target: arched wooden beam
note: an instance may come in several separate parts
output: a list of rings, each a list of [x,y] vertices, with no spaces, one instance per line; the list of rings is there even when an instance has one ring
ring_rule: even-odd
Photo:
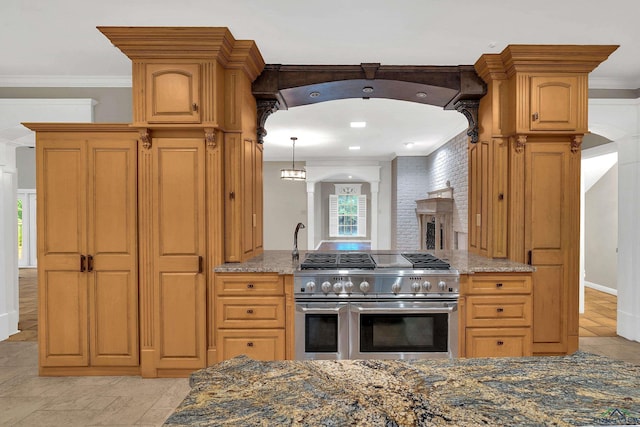
[[[383,66],[378,63],[365,63],[358,65],[288,65],[268,64],[253,83],[252,91],[258,102],[258,139],[261,144],[266,134],[265,124],[268,117],[277,110],[339,99],[358,98],[386,98],[439,106],[445,109],[454,109],[464,114],[470,124],[467,133],[473,143],[477,142],[477,112],[479,101],[486,92],[486,86],[482,79],[477,75],[473,66]]]

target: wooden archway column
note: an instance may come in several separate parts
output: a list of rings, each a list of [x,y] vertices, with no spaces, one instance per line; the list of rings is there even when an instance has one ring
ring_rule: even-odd
[[[386,98],[438,106],[448,110],[455,110],[465,115],[469,123],[467,134],[473,144],[478,140],[478,123],[477,116],[479,101],[486,92],[486,85],[476,73],[474,67],[466,65],[454,66],[384,66],[377,63],[363,63],[359,65],[283,65],[273,64],[267,65],[252,85],[252,92],[257,101],[257,116],[258,140],[262,144],[267,133],[265,126],[267,118],[276,111],[298,106],[340,99],[357,98]]]

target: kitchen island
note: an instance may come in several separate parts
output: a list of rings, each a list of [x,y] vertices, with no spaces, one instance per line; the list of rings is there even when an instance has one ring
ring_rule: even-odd
[[[448,252],[435,254],[440,258],[449,262],[452,268],[458,270],[461,275],[479,273],[525,273],[532,272],[536,269],[529,265],[516,262],[506,259],[488,258],[464,251],[448,251]],[[260,255],[241,263],[227,263],[219,265],[214,268],[214,273],[265,273],[269,272],[284,275],[292,274],[299,269],[299,262],[292,261],[291,251],[279,250],[266,250]],[[402,253],[399,251],[385,250],[365,251],[373,254],[380,253],[387,254],[391,253],[396,254]],[[306,253],[311,251],[300,251],[300,261],[304,260]]]
[[[215,267],[214,308],[215,320],[213,325],[216,347],[214,360],[222,361],[244,353],[261,360],[294,359],[294,317],[295,313],[294,288],[294,274],[300,270],[300,262],[304,261],[307,252],[301,252],[299,261],[293,261],[289,250],[268,250],[260,255],[241,263],[225,263]],[[532,266],[503,259],[492,259],[462,251],[450,251],[436,254],[460,272],[460,297],[458,301],[458,356],[463,357],[506,356],[531,356],[532,338],[532,294],[531,273],[535,270]],[[367,252],[373,254],[399,254],[399,251],[380,250]]]

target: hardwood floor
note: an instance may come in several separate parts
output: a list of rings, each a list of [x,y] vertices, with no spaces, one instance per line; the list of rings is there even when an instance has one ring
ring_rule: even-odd
[[[9,337],[7,341],[37,341],[37,269],[33,268],[30,269],[24,268],[19,270],[19,319],[18,328],[20,332]]]
[[[591,288],[585,288],[585,313],[580,315],[579,322],[579,337],[616,337],[617,315],[617,297]]]

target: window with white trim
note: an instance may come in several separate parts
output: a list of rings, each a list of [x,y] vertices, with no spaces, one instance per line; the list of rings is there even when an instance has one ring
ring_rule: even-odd
[[[361,184],[335,184],[336,190],[336,194],[330,195],[329,218],[330,237],[366,237],[366,195],[361,195]]]

